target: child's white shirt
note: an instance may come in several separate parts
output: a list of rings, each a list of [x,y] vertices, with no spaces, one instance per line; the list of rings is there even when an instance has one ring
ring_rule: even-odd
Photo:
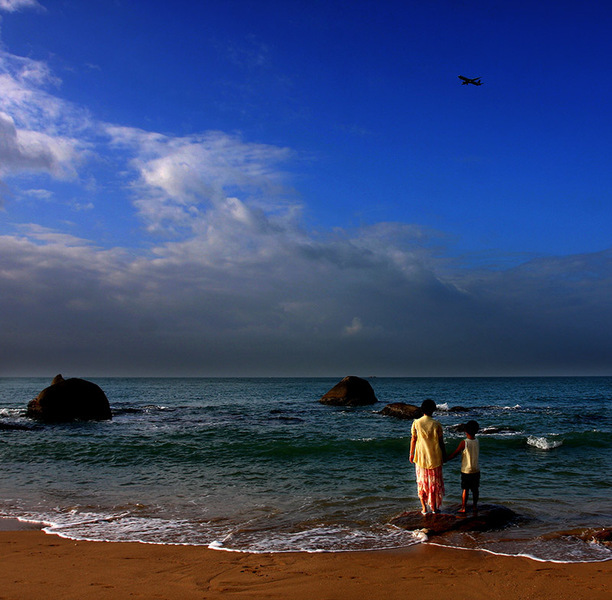
[[[462,453],[462,458],[461,473],[476,473],[480,472],[479,465],[479,441],[476,439],[471,439],[467,438],[463,441],[465,442],[465,447]]]

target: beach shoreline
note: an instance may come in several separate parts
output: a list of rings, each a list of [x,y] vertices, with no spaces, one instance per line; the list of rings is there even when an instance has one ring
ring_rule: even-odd
[[[33,522],[21,520],[17,518],[7,517],[0,517],[0,532],[15,531],[41,530],[44,528],[44,524],[42,523]]]
[[[588,596],[592,600],[608,600],[612,594],[612,562],[584,563],[544,563],[521,557],[506,557],[479,551],[454,549],[422,544],[399,550],[310,553],[284,553],[256,554],[213,550],[203,546],[145,544],[136,542],[85,542],[66,539],[37,530],[17,529],[5,521],[0,536],[0,545],[3,558],[0,581],[3,596],[14,600],[44,598],[49,600],[134,598],[159,599],[275,598],[351,600],[362,595],[390,600],[412,596],[454,598],[464,595],[491,600],[532,598],[557,600]]]

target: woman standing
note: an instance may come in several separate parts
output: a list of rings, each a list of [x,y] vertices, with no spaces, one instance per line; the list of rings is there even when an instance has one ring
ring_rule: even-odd
[[[443,432],[441,424],[436,420],[432,418],[433,412],[437,409],[434,400],[428,399],[422,403],[421,409],[425,416],[413,421],[412,428],[412,435],[410,451],[410,459],[415,465],[418,494],[422,507],[422,514],[427,514],[428,505],[434,513],[438,513],[445,493],[443,479],[442,466],[446,459],[446,452],[443,439]]]

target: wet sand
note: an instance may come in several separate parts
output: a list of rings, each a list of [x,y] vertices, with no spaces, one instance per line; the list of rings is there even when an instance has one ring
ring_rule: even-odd
[[[572,564],[543,563],[524,558],[495,556],[484,552],[456,550],[421,544],[405,550],[365,552],[248,554],[217,551],[203,547],[155,545],[136,543],[77,542],[17,526],[6,522],[0,525],[0,552],[2,557],[0,571],[0,597],[14,600],[43,598],[47,600],[146,599],[189,600],[241,598],[259,598],[309,600],[370,598],[387,600],[432,597],[441,599],[467,597],[472,599],[555,600],[586,598],[593,600],[609,600],[612,596],[612,562]]]

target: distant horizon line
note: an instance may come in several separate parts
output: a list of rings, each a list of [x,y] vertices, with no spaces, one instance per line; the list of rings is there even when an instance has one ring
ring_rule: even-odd
[[[348,376],[355,376],[365,380],[376,379],[510,379],[567,378],[611,378],[612,374],[535,374],[527,375],[370,375],[366,376],[350,374],[346,375],[226,375],[110,375],[87,375],[69,375],[64,378],[97,379],[336,379],[340,380]],[[53,379],[58,373],[54,375],[0,375],[0,379]]]

